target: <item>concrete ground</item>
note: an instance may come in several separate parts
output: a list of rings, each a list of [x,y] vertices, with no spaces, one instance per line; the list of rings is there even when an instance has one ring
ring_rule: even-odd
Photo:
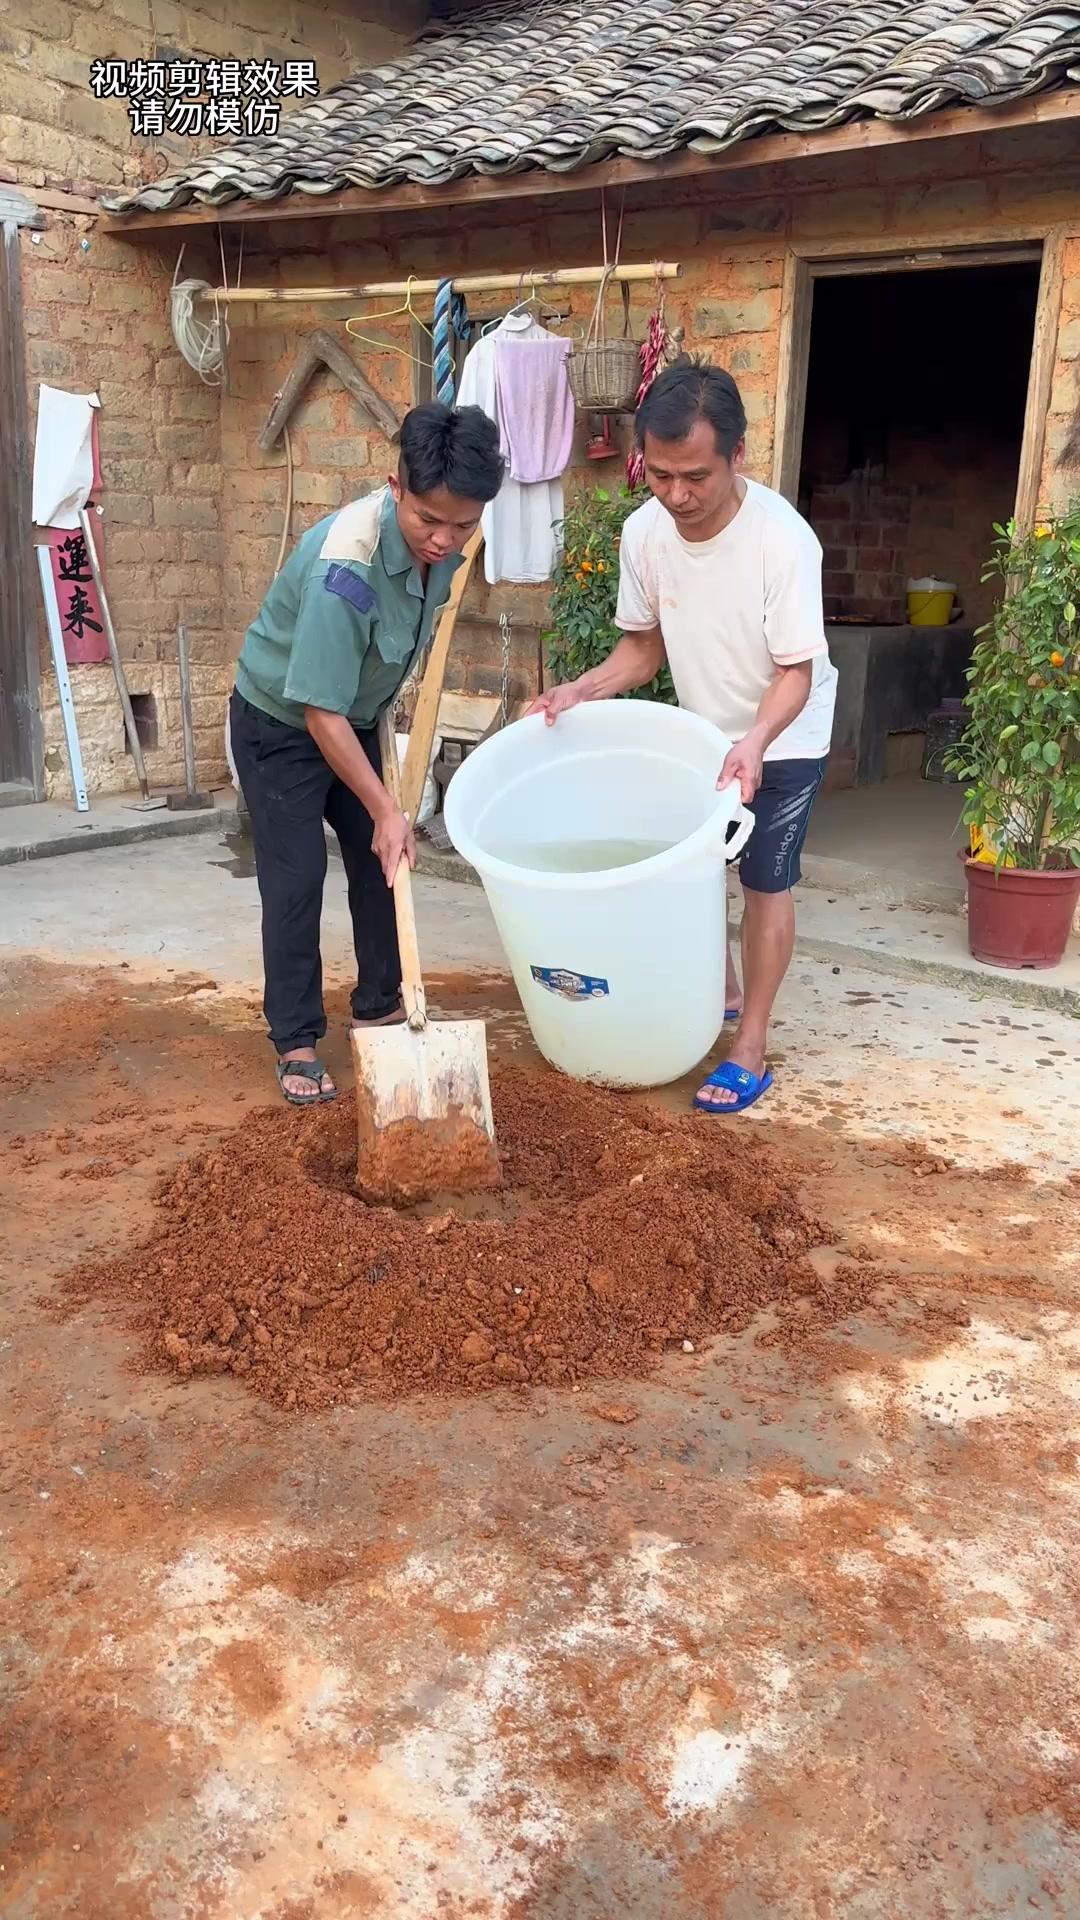
[[[964,790],[956,785],[926,781],[915,773],[896,776],[873,786],[824,793],[816,800],[807,839],[807,853],[813,858],[848,861],[935,884],[959,901],[963,893],[963,877],[957,856],[967,843],[967,832],[960,824]]]
[[[958,826],[956,789],[922,781],[917,775],[899,777],[876,788],[827,795],[815,807],[809,849],[804,856],[802,942],[805,950],[828,958],[833,948],[855,948],[873,966],[882,956],[891,968],[962,984],[970,976],[978,993],[980,976],[994,983],[995,991],[1034,1004],[1080,1008],[1080,934],[1072,940],[1062,965],[1050,972],[1016,974],[986,967],[970,958],[963,919],[964,893],[956,855],[962,838]],[[231,788],[217,791],[213,810],[181,813],[145,808],[130,794],[96,796],[91,814],[79,817],[66,802],[0,809],[0,866],[22,865],[92,848],[98,851],[142,846],[144,851],[126,856],[119,869],[95,869],[96,874],[125,871],[128,856],[152,884],[160,870],[145,846],[165,838],[211,835],[216,845],[223,839],[242,869],[251,856],[236,828],[235,795]],[[435,876],[478,883],[478,877],[452,850],[419,837],[422,871]],[[201,871],[206,858],[194,848],[190,865]],[[71,875],[65,883],[77,892],[80,883]]]
[[[172,811],[164,805],[162,795],[145,804],[138,792],[95,795],[90,809],[80,814],[70,801],[48,801],[0,808],[0,866],[14,865],[68,853],[207,832],[221,832],[224,814],[227,823],[235,813],[235,794],[231,788],[218,790],[213,808]]]
[[[745,1334],[667,1358],[653,1377],[573,1394],[543,1388],[470,1400],[358,1401],[325,1416],[279,1414],[231,1380],[178,1381],[136,1371],[137,1337],[119,1311],[99,1305],[56,1319],[57,1290],[77,1257],[145,1234],[158,1173],[219,1137],[272,1090],[257,1008],[257,904],[246,846],[208,835],[23,864],[4,875],[0,935],[0,1137],[9,1174],[0,1201],[0,1354],[9,1431],[0,1465],[1,1577],[10,1648],[0,1765],[0,1903],[13,1920],[431,1920],[446,1913],[502,1920],[992,1920],[1080,1912],[1080,1721],[1076,1685],[1080,1526],[1080,1081],[1075,1015],[1015,997],[1025,984],[912,965],[946,916],[924,915],[907,937],[879,902],[831,909],[827,894],[805,892],[802,943],[778,1012],[773,1093],[739,1122],[788,1158],[833,1239],[819,1254],[823,1279],[843,1259],[878,1260],[882,1278],[871,1305],[796,1352],[765,1314]],[[530,1053],[481,891],[422,879],[419,922],[438,1007],[484,1013],[495,1060]],[[340,867],[332,862],[323,931],[335,1023],[327,1052],[343,1076],[348,937]]]

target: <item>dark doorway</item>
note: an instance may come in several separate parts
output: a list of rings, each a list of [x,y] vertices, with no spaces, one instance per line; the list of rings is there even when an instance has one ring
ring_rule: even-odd
[[[995,534],[1015,512],[1040,276],[1040,248],[1027,257],[949,265],[891,263],[879,271],[822,272],[814,281],[798,503],[823,543],[825,608],[830,650],[839,675],[829,790],[816,810],[809,850],[831,857],[865,860],[923,890],[928,903],[949,902],[958,894],[961,798],[934,743],[957,736],[975,632],[994,612],[995,585],[982,579]],[[928,578],[956,585],[952,619],[944,626],[909,625],[908,582]]]
[[[831,653],[840,677],[829,784],[866,786],[922,772],[929,722],[934,736],[963,698],[976,630],[993,615],[996,584],[983,578],[996,534],[1015,511],[1040,275],[1038,247],[1006,261],[903,267],[817,269],[813,289],[798,503],[822,542],[824,605]],[[909,624],[908,588],[931,581],[947,584],[944,625]]]
[[[993,524],[1009,519],[1015,502],[1040,265],[1037,259],[1006,264],[842,275],[815,279],[799,503],[824,545],[826,614],[835,619],[892,624],[905,623],[907,580],[931,575],[956,583],[966,625],[981,625],[993,607],[993,588],[980,580],[993,539]]]

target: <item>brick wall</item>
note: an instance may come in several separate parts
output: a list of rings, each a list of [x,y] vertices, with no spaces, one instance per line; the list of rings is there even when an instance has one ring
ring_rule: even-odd
[[[281,534],[285,486],[283,450],[260,454],[257,437],[303,335],[315,325],[334,330],[370,380],[401,413],[413,402],[412,328],[406,319],[371,323],[375,346],[350,339],[343,325],[358,303],[235,309],[229,394],[222,402],[223,522],[226,549],[225,596],[237,647],[272,574]],[[602,256],[599,214],[567,210],[542,216],[525,206],[509,226],[503,209],[478,207],[448,242],[445,218],[380,220],[360,242],[348,221],[282,223],[248,236],[244,277],[294,287],[455,270],[472,273],[595,264]],[[669,322],[732,366],[739,376],[752,425],[750,471],[765,480],[769,476],[782,254],[771,234],[740,241],[737,251],[716,234],[711,210],[693,204],[626,211],[623,256],[647,262],[661,254],[685,262],[685,278],[667,287]],[[294,418],[292,437],[296,471],[292,537],[359,492],[382,484],[396,457],[377,430],[360,422],[355,405],[328,374],[320,372]],[[491,589],[481,579],[470,593],[457,634],[450,676],[456,689],[496,693],[501,677],[500,613],[512,615],[512,668],[520,694],[535,688],[538,638],[546,623],[546,590],[506,584]],[[581,422],[568,486],[620,483],[624,458],[600,465],[583,461],[588,426]],[[583,331],[595,298],[595,286],[557,290],[557,305],[569,315],[559,330]],[[642,334],[654,299],[650,281],[632,291],[631,318],[635,333]],[[477,295],[473,306],[495,313],[515,296]],[[614,297],[608,324],[621,329],[622,303]],[[616,426],[625,455],[629,429]]]
[[[110,577],[124,614],[124,643],[163,705],[159,779],[178,767],[170,641],[179,612],[190,621],[197,664],[202,778],[220,771],[220,716],[243,631],[273,575],[286,492],[282,450],[259,454],[257,436],[304,333],[316,325],[333,328],[375,385],[403,412],[412,398],[411,333],[405,321],[376,322],[374,348],[347,339],[348,303],[235,308],[229,395],[206,391],[170,346],[164,296],[174,263],[171,235],[152,246],[97,239],[75,218],[52,223],[41,247],[26,247],[36,373],[73,386],[101,381],[107,474],[119,502],[110,504]],[[687,343],[735,371],[750,419],[748,470],[767,482],[771,476],[783,266],[789,237],[851,244],[889,232],[932,245],[977,233],[1021,237],[1034,219],[1072,223],[1044,479],[1047,498],[1068,490],[1068,472],[1055,465],[1072,430],[1080,355],[1080,171],[1070,159],[1067,134],[1051,128],[1026,136],[941,144],[933,186],[918,178],[918,154],[891,150],[806,163],[797,176],[773,168],[680,183],[628,193],[622,257],[647,263],[659,255],[684,262],[683,279],[668,286],[668,320],[685,328]],[[601,256],[599,209],[576,200],[567,205],[509,201],[448,220],[446,213],[282,222],[247,230],[244,279],[296,287],[412,274],[594,264]],[[375,428],[359,422],[352,402],[321,373],[294,418],[294,536],[335,506],[383,480],[394,456]],[[498,684],[498,612],[514,613],[515,667],[524,679],[535,672],[535,636],[545,617],[542,590],[480,587],[469,601],[454,675],[472,688]],[[95,783],[121,785],[127,765],[112,719],[111,744],[93,767]],[[183,271],[212,277],[213,257],[189,239]],[[584,326],[595,294],[586,287],[569,298],[571,329]],[[618,466],[585,469],[579,458],[570,485],[618,479]],[[641,332],[652,302],[648,284],[634,291],[631,317]],[[136,463],[121,489],[114,468],[122,459]]]
[[[186,239],[183,273],[215,280],[221,275],[216,242],[191,235],[133,244],[98,233],[93,216],[53,205],[44,232],[21,234],[25,322],[32,419],[39,382],[100,394],[108,590],[133,693],[154,695],[160,746],[147,757],[153,782],[174,785],[181,777],[175,641],[177,619],[184,618],[191,638],[197,751],[200,779],[220,779],[224,772],[221,717],[236,648],[236,626],[223,597],[221,397],[186,366],[174,345],[168,321],[168,292],[181,239]],[[0,13],[0,179],[79,205],[102,189],[158,177],[198,143],[134,140],[124,101],[96,101],[89,89],[89,63],[95,57],[315,57],[323,86],[358,66],[391,57],[411,36],[427,12],[422,0],[333,0],[227,0],[223,7],[161,0],[5,0]],[[99,791],[130,786],[132,774],[110,670],[106,664],[73,669],[73,689],[89,785]],[[43,668],[42,701],[48,791],[71,792],[53,675]],[[48,650],[40,622],[43,663]]]
[[[315,58],[322,87],[331,85],[357,67],[392,58],[417,32],[429,13],[424,0],[298,0],[223,0],[223,4],[183,0],[7,0],[0,16],[0,176],[37,187],[68,186],[80,194],[156,177],[199,149],[199,144],[172,136],[154,140],[134,139],[125,101],[97,101],[88,88],[92,59],[185,58]]]
[[[1017,478],[1017,460],[1008,456],[951,472],[935,468],[922,447],[911,464],[919,471],[906,478],[904,460],[891,461],[887,471],[862,469],[841,480],[814,486],[799,502],[824,547],[823,583],[826,618],[843,615],[887,623],[905,621],[907,580],[932,576],[955,582],[967,624],[981,625],[989,616],[995,601],[995,585],[981,581],[993,538],[992,527],[1013,512]]]
[[[800,169],[801,187],[760,169],[742,182],[668,184],[659,208],[642,188],[628,197],[622,257],[646,262],[660,255],[683,262],[683,277],[666,289],[669,322],[684,327],[687,344],[730,368],[740,381],[749,417],[748,472],[767,483],[771,477],[783,265],[789,235],[805,243],[850,238],[854,253],[863,239],[893,230],[901,241],[916,231],[928,244],[961,238],[980,225],[1006,238],[1043,217],[1080,221],[1080,170],[1062,165],[1068,139],[1051,132],[942,146],[933,187],[916,177],[917,155],[887,151]],[[270,577],[281,531],[285,483],[281,453],[259,455],[257,434],[303,333],[316,324],[332,328],[385,396],[402,409],[411,399],[410,332],[405,321],[374,322],[375,347],[348,340],[343,325],[353,308],[345,304],[236,309],[233,390],[222,405],[227,612],[237,645]],[[355,221],[284,222],[249,235],[245,274],[291,286],[454,270],[470,272],[595,263],[601,256],[599,212],[524,203],[493,211],[479,205],[456,226],[451,244],[444,215],[385,218],[366,224],[361,240]],[[882,617],[899,618],[908,573],[960,571],[969,604],[979,606],[978,563],[990,507],[974,471],[959,489],[952,475],[925,476],[919,490],[909,475],[881,491],[857,556],[837,522],[823,526],[835,564],[874,592]],[[352,402],[322,374],[295,418],[293,440],[297,466],[293,536],[337,504],[384,480],[390,453],[377,432],[358,423]],[[493,692],[499,669],[498,612],[514,614],[514,667],[525,687],[535,675],[536,636],[546,622],[544,590],[480,584],[467,601],[450,670],[456,686]],[[1054,462],[1071,425],[1080,342],[1080,232],[1070,245],[1066,297],[1047,446],[1047,492],[1068,485]],[[595,293],[583,287],[558,293],[571,330],[585,326]],[[619,466],[585,467],[581,431],[569,486],[618,480]],[[635,332],[642,333],[653,298],[648,284],[634,289],[631,310]],[[621,326],[621,306],[613,296],[609,324]]]
[[[800,509],[812,523],[823,546],[823,588],[826,618],[858,612],[868,621],[896,621],[901,618],[906,558],[915,488],[886,484],[880,474],[864,470],[839,481],[818,485],[800,499]]]
[[[204,719],[206,695],[226,684],[228,643],[221,594],[219,398],[185,365],[173,344],[166,310],[172,263],[157,247],[136,249],[95,233],[90,216],[53,214],[41,237],[23,233],[25,326],[33,419],[39,380],[70,390],[98,392],[108,595],[121,650],[128,662],[131,690],[154,697],[160,746],[147,760],[153,781],[168,785],[180,780],[178,693],[175,667],[177,621],[184,618],[191,637],[197,724]],[[126,787],[133,777],[110,668],[106,665],[73,668],[72,684],[88,781],[96,791]],[[50,672],[42,685],[47,791],[70,791],[61,717]],[[200,768],[210,777],[221,768],[220,729],[212,736],[199,727]],[[199,247],[186,255],[185,270],[210,274],[212,261]]]

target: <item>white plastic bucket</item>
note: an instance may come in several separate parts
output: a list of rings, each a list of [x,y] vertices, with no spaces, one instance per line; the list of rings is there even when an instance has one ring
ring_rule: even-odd
[[[479,871],[536,1044],[551,1063],[573,1077],[633,1088],[666,1084],[686,1074],[707,1055],[723,1025],[726,861],[739,853],[754,824],[734,785],[719,794],[715,783],[731,742],[707,721],[682,710],[646,702],[611,700],[574,708],[551,726],[535,715],[495,735],[464,760],[446,791],[445,824],[456,849]],[[664,844],[665,852],[600,871],[549,871],[529,867],[529,849],[594,848],[602,842]]]

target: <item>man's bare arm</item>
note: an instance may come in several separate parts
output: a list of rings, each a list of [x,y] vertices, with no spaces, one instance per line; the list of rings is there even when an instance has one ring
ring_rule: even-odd
[[[758,790],[763,775],[763,757],[768,746],[796,719],[807,703],[812,686],[813,662],[807,661],[788,666],[779,666],[760,703],[754,724],[740,741],[734,744],[727,756],[717,784],[721,790],[738,778],[742,802],[748,805]]]
[[[552,689],[533,704],[529,713],[543,713],[549,725],[561,714],[580,703],[611,698],[649,683],[661,669],[666,657],[661,628],[657,626],[647,631],[623,634],[606,660],[577,679]]]

